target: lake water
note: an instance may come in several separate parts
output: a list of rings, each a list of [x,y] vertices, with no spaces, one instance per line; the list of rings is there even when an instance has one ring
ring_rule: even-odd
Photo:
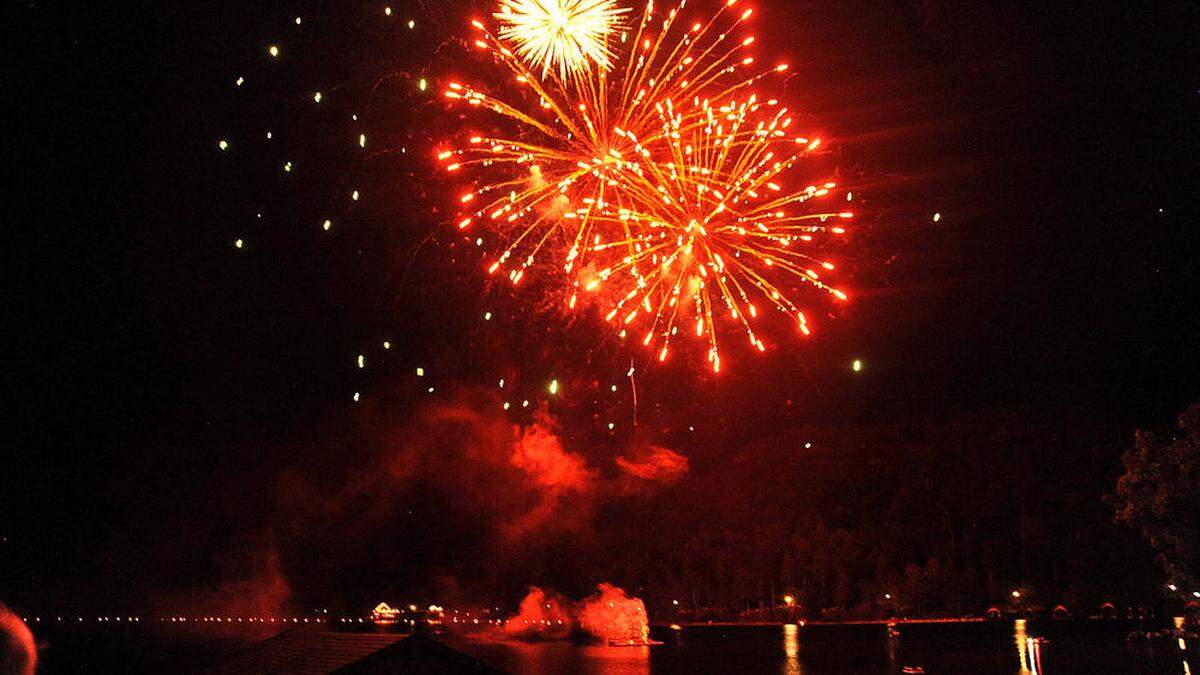
[[[1126,641],[1127,628],[1086,623],[1030,625],[1022,637],[1011,621],[1003,624],[925,624],[901,626],[899,639],[888,639],[883,625],[737,626],[690,626],[678,631],[656,628],[651,635],[665,644],[642,648],[581,647],[565,644],[455,643],[460,649],[516,675],[536,673],[594,673],[598,675],[631,675],[655,673],[777,673],[785,675],[816,674],[901,674],[910,669],[923,668],[925,673],[1028,674],[1058,675],[1070,673],[1155,675],[1196,672],[1200,661],[1194,644],[1182,652],[1176,640]],[[1036,647],[1028,644],[1028,636],[1044,638]]]
[[[902,625],[899,639],[889,639],[882,625],[689,626],[679,630],[655,626],[651,636],[665,644],[639,648],[582,646],[563,642],[535,643],[498,642],[443,635],[437,639],[514,675],[541,673],[572,673],[606,675],[741,673],[774,673],[784,675],[904,674],[906,668],[921,668],[930,675],[945,673],[1016,675],[1113,674],[1151,675],[1200,673],[1200,653],[1194,643],[1181,650],[1177,640],[1126,641],[1128,627],[1088,622],[1029,624],[1023,637],[1012,622],[997,623],[933,624]],[[268,631],[128,627],[116,629],[34,631],[43,647],[40,673],[119,672],[125,673],[186,672],[213,663],[221,657],[270,636]],[[1033,654],[1028,637],[1044,638]]]

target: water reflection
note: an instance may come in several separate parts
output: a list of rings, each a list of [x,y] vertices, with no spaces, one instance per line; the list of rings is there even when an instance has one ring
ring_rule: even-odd
[[[783,673],[786,675],[801,675],[802,669],[799,657],[799,639],[798,626],[795,624],[785,624],[783,628],[783,644],[785,659],[783,666]]]
[[[1196,640],[1186,634],[1132,644],[1108,623],[1064,622],[1051,627],[1053,643],[1039,640],[1040,624],[1009,620],[1008,627],[979,623],[905,626],[899,640],[884,640],[881,626],[689,626],[674,630],[659,626],[653,636],[665,643],[648,647],[585,646],[568,642],[521,643],[508,641],[456,640],[451,636],[443,638],[452,646],[513,675],[541,675],[545,673],[570,673],[574,675],[723,675],[735,673],[764,673],[807,675],[815,673],[899,675],[924,671],[928,673],[1003,673],[1007,675],[1059,675],[1066,673],[1128,675],[1175,674],[1198,675]],[[1054,650],[1041,661],[1042,648]]]
[[[1191,675],[1190,665],[1187,659],[1187,647],[1185,639],[1182,637],[1178,637],[1178,646],[1183,655],[1183,660],[1182,662],[1184,675]]]
[[[890,672],[895,672],[901,670],[899,662],[899,642],[898,633],[895,637],[890,634],[887,643],[887,658],[889,665]]]
[[[1026,630],[1026,619],[1016,619],[1014,623],[1014,643],[1017,649],[1019,659],[1021,675],[1037,675],[1042,669],[1042,664],[1040,656],[1041,640],[1028,636]]]
[[[1026,619],[1018,619],[1014,621],[1014,641],[1018,654],[1021,675],[1036,675],[1037,671],[1037,667],[1032,648],[1034,644],[1032,638],[1029,638],[1026,631]]]
[[[453,646],[508,673],[520,675],[530,675],[546,673],[568,673],[584,675],[651,675],[651,648],[647,646],[617,647],[594,645],[580,645],[565,641],[533,642],[471,640],[457,641],[451,640]]]

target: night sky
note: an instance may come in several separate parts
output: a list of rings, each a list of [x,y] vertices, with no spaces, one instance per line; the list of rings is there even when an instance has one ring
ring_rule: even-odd
[[[93,607],[158,601],[237,577],[240,556],[268,541],[320,542],[333,521],[295,505],[301,492],[371,466],[380,448],[410,443],[437,453],[435,405],[489,406],[531,399],[507,419],[528,425],[554,378],[564,393],[549,404],[565,442],[604,475],[630,446],[665,446],[691,457],[693,474],[720,473],[723,459],[751,443],[792,453],[798,429],[884,427],[1018,410],[1089,426],[1118,449],[1137,428],[1161,428],[1200,394],[1200,14],[1196,2],[1125,3],[759,1],[756,28],[762,48],[794,63],[785,94],[830,147],[822,166],[856,194],[856,222],[841,265],[853,302],[836,310],[818,303],[812,339],[783,335],[762,356],[732,345],[715,379],[693,358],[638,370],[638,428],[632,431],[627,352],[593,314],[564,316],[538,287],[488,287],[474,251],[452,231],[453,194],[434,170],[433,147],[456,127],[435,91],[442,76],[471,69],[452,40],[469,14],[469,2],[396,2],[390,18],[373,5],[340,2],[54,3],[27,0],[16,8],[17,45],[10,60],[8,158],[10,348],[6,353],[8,423],[0,479],[0,591],[19,602]],[[468,515],[439,550],[476,552]],[[419,588],[438,566],[421,559],[396,587]],[[342,571],[396,559],[366,547]],[[294,557],[282,561],[294,588],[304,585]],[[390,530],[414,540],[421,528],[399,522]],[[361,129],[370,135],[369,154],[350,143]],[[1087,461],[1094,449],[1081,443],[1067,461]],[[429,480],[456,480],[443,466]]]

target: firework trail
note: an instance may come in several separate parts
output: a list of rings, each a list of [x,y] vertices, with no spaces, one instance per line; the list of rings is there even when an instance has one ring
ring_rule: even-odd
[[[666,360],[673,338],[682,331],[704,341],[712,370],[720,372],[718,333],[740,328],[755,349],[766,350],[755,323],[767,308],[787,314],[804,335],[811,331],[795,290],[806,285],[845,301],[846,295],[823,278],[836,267],[817,253],[824,238],[844,234],[849,212],[814,209],[807,203],[830,194],[834,183],[785,188],[786,172],[820,145],[820,140],[791,134],[788,108],[775,98],[764,98],[753,90],[762,79],[787,71],[787,64],[759,67],[749,51],[755,37],[733,37],[753,13],[729,0],[712,16],[685,21],[686,0],[660,13],[649,0],[636,21],[626,23],[630,11],[609,0],[501,0],[497,31],[474,19],[474,46],[489,53],[507,77],[499,87],[448,83],[446,98],[495,113],[496,136],[476,135],[437,154],[447,172],[468,171],[477,183],[459,198],[463,209],[459,229],[482,225],[500,234],[504,247],[487,265],[489,274],[503,271],[516,285],[540,256],[556,257],[573,290],[568,304],[574,309],[581,294],[592,295],[622,338],[635,337],[661,361]]]

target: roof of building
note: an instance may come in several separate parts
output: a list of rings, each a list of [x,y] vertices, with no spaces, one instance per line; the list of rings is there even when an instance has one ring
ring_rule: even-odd
[[[336,671],[337,675],[372,675],[390,673],[419,673],[423,675],[502,675],[502,671],[426,637],[414,635],[380,650],[356,662]]]
[[[379,673],[419,673],[423,675],[463,674],[490,675],[502,674],[499,670],[426,637],[393,633],[358,633],[299,628],[285,632],[233,655],[203,672],[213,675],[252,673],[262,675],[315,675],[331,673],[342,675],[373,675]]]
[[[277,635],[263,642],[251,646],[219,662],[205,672],[215,675],[240,673],[314,675],[330,673],[404,639],[406,635],[393,633],[352,633],[303,628],[297,628]]]

